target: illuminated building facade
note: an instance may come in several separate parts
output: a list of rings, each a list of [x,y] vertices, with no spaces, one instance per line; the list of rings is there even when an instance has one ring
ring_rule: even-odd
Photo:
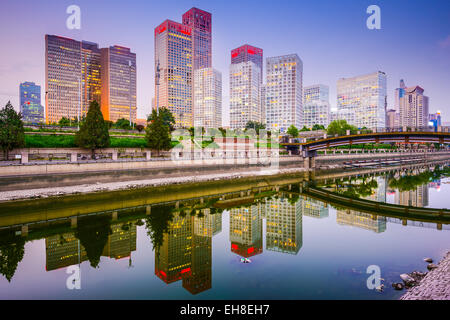
[[[404,94],[402,98],[400,98],[400,110],[399,108],[400,118],[399,116],[400,121],[399,125],[402,127],[424,127],[428,126],[429,108],[429,98],[424,95],[424,89],[419,86],[415,86],[404,89]]]
[[[82,49],[81,42],[72,39],[51,35],[45,35],[45,48],[46,52],[45,57],[45,70],[46,84],[45,89],[46,93],[46,123],[56,123],[63,117],[71,119],[75,119],[80,116],[81,108],[81,76],[82,78],[81,70],[82,66],[81,51]]]
[[[235,64],[231,64],[230,69],[230,129],[241,129],[245,128],[248,121],[255,121],[262,122],[263,117],[261,107],[261,72],[259,67],[252,61],[248,61]]]
[[[428,184],[424,184],[426,185],[421,185],[416,187],[416,189],[408,191],[402,191],[396,190],[394,198],[395,199],[395,203],[401,205],[405,206],[420,207],[427,207],[429,204],[429,196],[428,198],[429,189]]]
[[[46,254],[46,271],[50,271],[78,264],[84,261],[87,261],[88,259],[86,251],[81,244],[79,239],[75,237],[74,231],[69,233],[59,234],[49,237],[45,239]]]
[[[28,123],[35,124],[39,124],[44,122],[44,108],[41,104],[41,86],[37,85],[33,82],[25,82],[20,84],[20,110],[22,117],[23,122]]]
[[[248,62],[250,61],[256,64],[260,70],[261,78],[262,83],[263,67],[263,49],[258,48],[247,44],[242,46],[231,51],[231,64],[239,64],[244,62]]]
[[[111,224],[111,234],[108,236],[108,240],[103,251],[103,255],[115,259],[121,259],[131,257],[131,253],[136,250],[136,232],[137,228],[134,222],[126,224],[120,223]]]
[[[115,45],[108,48],[101,48],[101,108],[104,119],[115,122],[119,119],[125,119],[130,120],[130,108],[131,110],[131,120],[134,124],[137,118],[136,97],[137,80],[136,69],[136,54],[131,52],[129,48]]]
[[[266,111],[267,129],[272,130],[278,130],[283,133],[292,125],[298,128],[301,127],[303,110],[302,104],[303,96],[303,64],[297,54],[293,54],[283,56],[267,58],[266,63]]]
[[[304,88],[303,103],[303,120],[302,127],[305,126],[308,128],[312,128],[315,124],[322,125],[327,127],[329,123],[330,114],[329,93],[329,87],[321,84],[309,86]]]
[[[250,207],[234,208],[230,209],[230,231],[231,251],[243,257],[249,257],[263,253],[262,242],[262,220],[259,213],[259,209],[257,205],[251,205]]]
[[[386,74],[380,71],[370,74],[348,78],[339,79],[337,83],[337,106],[338,110],[344,109],[354,112],[354,119],[346,119],[349,124],[361,128],[385,128],[387,95],[386,82]]]
[[[180,128],[189,128],[193,126],[193,66],[194,60],[192,40],[192,27],[169,20],[167,20],[155,28],[155,71],[159,64],[160,74],[160,80],[155,89],[157,102],[156,103],[157,107],[166,107],[171,111],[175,118],[175,127]]]
[[[214,128],[218,128],[222,126],[222,76],[220,72],[212,68],[202,68],[194,71],[194,127]]]
[[[182,24],[191,27],[192,33],[192,41],[193,69],[195,70],[212,67],[212,17],[211,13],[195,8],[193,8],[182,15]]]
[[[98,44],[85,41],[82,41],[81,60],[82,58],[82,102],[81,117],[85,116],[88,112],[89,106],[93,101],[97,101],[100,106],[101,104],[101,51],[98,46]]]
[[[336,219],[338,224],[343,225],[352,226],[372,231],[376,233],[380,233],[386,231],[386,217],[369,214],[352,210],[342,211],[344,210],[336,210]]]
[[[303,216],[305,216],[317,218],[324,218],[329,216],[329,212],[327,203],[326,203],[316,200],[309,198],[305,199],[300,199],[302,206],[302,212]]]
[[[288,198],[279,198],[266,201],[266,246],[267,250],[291,254],[297,254],[302,246],[302,202],[299,200],[292,204]]]

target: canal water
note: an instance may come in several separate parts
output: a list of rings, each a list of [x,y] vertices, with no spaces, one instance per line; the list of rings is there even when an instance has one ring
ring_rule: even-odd
[[[302,184],[261,189],[256,193],[244,193],[219,195],[205,199],[192,199],[178,202],[125,208],[115,213],[95,214],[79,219],[75,225],[66,221],[31,227],[27,234],[20,234],[17,228],[4,228],[0,230],[0,299],[398,299],[402,293],[393,289],[390,284],[401,281],[398,275],[416,270],[426,271],[425,256],[438,261],[450,247],[450,229],[448,224],[438,224],[434,221],[416,221],[383,215],[383,211],[362,212],[353,207],[324,202],[302,195]],[[399,205],[429,208],[448,208],[450,189],[447,166],[427,171],[411,171],[315,182],[314,187],[334,192],[351,199],[357,198]],[[373,288],[377,284],[375,277],[385,286],[382,292]]]

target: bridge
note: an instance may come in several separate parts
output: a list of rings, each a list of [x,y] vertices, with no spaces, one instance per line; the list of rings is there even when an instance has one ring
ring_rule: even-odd
[[[409,131],[405,129],[379,129],[374,132],[366,133],[351,134],[348,129],[345,135],[330,137],[325,134],[323,138],[310,141],[281,143],[281,145],[288,149],[299,148],[305,163],[305,168],[315,168],[315,159],[318,150],[338,147],[347,145],[348,146],[373,143],[382,144],[398,143],[403,144],[420,144],[427,143],[450,144],[450,135],[449,128],[445,127],[440,127],[440,131],[435,131],[428,128],[422,128],[418,131]]]

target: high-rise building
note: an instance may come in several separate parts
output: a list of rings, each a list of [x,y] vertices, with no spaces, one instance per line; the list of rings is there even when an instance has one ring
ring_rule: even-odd
[[[248,61],[230,65],[230,129],[241,129],[245,128],[248,121],[253,121],[262,122],[263,117],[261,111],[261,72],[259,67],[252,61]]]
[[[298,128],[301,126],[303,109],[302,107],[303,93],[303,64],[297,54],[292,54],[283,56],[267,58],[266,63],[266,111],[267,129],[272,130],[278,130],[281,132],[287,132],[287,130],[292,124]]]
[[[336,210],[336,220],[338,224],[343,225],[351,226],[372,231],[376,233],[383,233],[386,229],[386,217],[382,216],[373,215],[368,213],[351,210]]]
[[[82,75],[82,104],[81,117],[85,116],[88,112],[90,103],[96,100],[100,106],[101,104],[101,51],[98,46],[98,44],[85,41],[82,41],[82,48],[81,53],[82,65],[81,69]]]
[[[441,112],[439,111],[435,112],[437,113],[429,114],[429,115],[428,121],[433,122],[433,125],[437,126],[441,126],[442,124],[441,116]]]
[[[399,88],[396,88],[395,90],[395,94],[394,109],[398,112],[399,112],[400,106],[400,99],[404,96],[406,87],[405,83],[403,79],[401,79]]]
[[[406,191],[402,191],[396,190],[394,199],[395,203],[400,205],[414,207],[427,207],[429,204],[429,199],[428,195],[429,191],[429,187],[427,183],[423,185],[417,186],[414,190]]]
[[[386,128],[395,128],[399,126],[399,114],[396,110],[392,109],[390,109],[386,111]]]
[[[72,39],[51,35],[45,35],[45,46],[46,50],[45,59],[46,66],[45,70],[46,84],[45,88],[46,94],[46,123],[56,123],[63,117],[74,119],[81,117],[81,107],[82,101],[81,90],[82,74],[81,70],[82,66],[81,51],[82,49],[81,42]]]
[[[169,109],[174,116],[177,128],[188,128],[193,126],[193,63],[194,63],[192,39],[192,27],[169,20],[167,20],[155,28],[155,70],[160,69],[159,86],[156,82],[156,104],[157,108],[165,107]]]
[[[136,68],[136,54],[131,52],[130,48],[115,45],[108,48],[101,48],[101,109],[105,120],[116,122],[119,119],[123,118],[129,120],[131,115],[131,121],[135,124],[137,116],[137,103],[136,96],[137,81]]]
[[[262,245],[262,220],[259,213],[259,209],[257,205],[251,205],[250,207],[238,208],[234,208],[230,209],[230,231],[231,251],[243,257],[250,257],[262,253],[263,250]]]
[[[20,110],[22,117],[23,122],[28,123],[35,124],[39,124],[44,122],[44,108],[41,104],[41,86],[37,85],[33,82],[25,82],[20,84]]]
[[[329,87],[321,84],[309,86],[304,88],[303,101],[303,118],[302,127],[305,126],[308,128],[312,128],[315,124],[322,125],[327,127],[329,123],[330,114],[329,93]]]
[[[385,128],[387,98],[386,89],[386,73],[379,71],[374,73],[348,78],[339,79],[337,83],[337,105],[338,109],[346,109],[354,112],[355,118],[348,122],[358,128]]]
[[[238,64],[244,62],[252,61],[254,63],[259,67],[261,75],[261,81],[262,83],[263,67],[263,49],[258,48],[247,44],[242,46],[231,51],[231,64]]]
[[[194,127],[214,128],[218,128],[222,126],[222,76],[220,72],[212,68],[205,68],[201,69],[194,70]]]
[[[193,69],[195,70],[205,68],[212,68],[212,17],[211,13],[195,8],[193,8],[182,15],[182,24],[191,27],[192,33],[192,41]]]
[[[428,126],[429,108],[429,98],[424,95],[424,89],[419,86],[415,86],[406,88],[403,96],[400,100],[400,107],[399,111],[400,115],[400,121],[399,125],[402,127],[424,127]]]
[[[317,218],[324,218],[329,216],[329,211],[327,203],[312,199],[313,198],[308,198],[306,199],[300,199],[302,206],[302,215]]]
[[[288,198],[270,199],[266,201],[266,246],[267,250],[291,254],[297,254],[302,246],[302,202],[299,200],[292,204]]]

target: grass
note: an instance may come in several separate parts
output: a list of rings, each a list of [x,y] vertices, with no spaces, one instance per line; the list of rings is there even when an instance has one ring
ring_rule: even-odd
[[[75,136],[71,135],[25,135],[25,148],[74,148],[78,146],[74,143]],[[112,136],[110,138],[111,145],[110,143],[110,148],[146,148],[146,140],[137,138],[120,138]]]

